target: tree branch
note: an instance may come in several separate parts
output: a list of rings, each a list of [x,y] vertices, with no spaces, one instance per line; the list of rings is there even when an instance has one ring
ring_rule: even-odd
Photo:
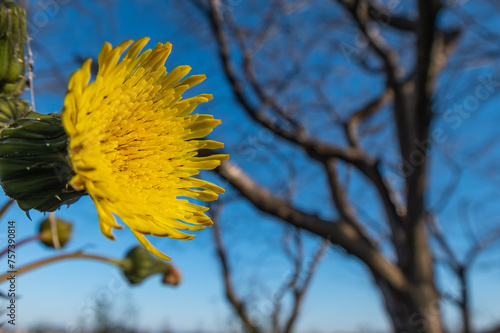
[[[360,140],[358,130],[359,125],[367,118],[371,116],[379,110],[388,102],[393,98],[394,94],[392,89],[387,85],[386,88],[382,94],[369,102],[364,106],[360,109],[353,113],[349,119],[346,124],[346,130],[348,139],[351,145],[357,147],[361,147]]]
[[[263,111],[264,107],[270,107],[272,111],[273,111],[282,118],[286,120],[294,129],[294,131],[303,133],[306,130],[300,126],[300,124],[287,114],[285,110],[281,107],[277,101],[272,95],[265,92],[257,78],[257,77],[253,68],[253,57],[254,51],[247,46],[243,35],[234,22],[232,16],[228,14],[226,17],[228,22],[230,22],[242,54],[243,56],[243,70],[250,85],[255,92],[261,103],[260,111]],[[293,72],[296,74],[300,72],[296,67]],[[278,2],[273,7],[274,10],[279,3]],[[286,82],[289,83],[291,79]]]
[[[403,31],[414,32],[417,30],[417,25],[415,21],[406,18],[401,16],[397,16],[393,14],[388,10],[381,7],[377,4],[372,1],[368,1],[368,13],[371,18],[377,20],[378,22]]]
[[[222,18],[218,6],[218,0],[211,0],[210,22],[219,46],[219,55],[227,78],[239,103],[250,117],[279,136],[301,147],[311,157],[323,163],[332,158],[337,158],[355,166],[372,182],[377,190],[382,201],[392,228],[395,234],[399,233],[397,230],[400,223],[400,217],[393,201],[393,195],[384,180],[378,169],[378,162],[372,158],[368,156],[361,150],[354,147],[343,148],[311,138],[304,130],[294,131],[290,131],[277,126],[261,109],[255,109],[245,95],[243,82],[239,79],[230,56],[230,52],[229,43],[226,35],[222,27]],[[396,234],[395,238],[400,238]]]
[[[363,238],[370,244],[375,247],[377,243],[369,237],[366,230],[364,228],[359,222],[354,208],[349,202],[346,194],[344,189],[340,183],[338,178],[337,167],[337,161],[332,159],[328,161],[325,165],[326,170],[330,187],[330,190],[334,204],[338,211],[341,219],[352,225]]]
[[[396,290],[404,290],[406,287],[406,281],[398,267],[389,262],[381,253],[364,239],[357,231],[354,227],[344,221],[332,222],[326,221],[315,215],[306,213],[291,206],[282,199],[275,197],[266,189],[256,183],[238,167],[229,161],[225,161],[215,170],[257,208],[263,212],[278,218],[294,226],[308,231],[329,240],[332,244],[341,246],[349,253],[355,256],[364,262],[372,271],[374,275],[384,279]]]
[[[217,207],[212,207],[212,217],[216,223],[214,223],[212,229],[218,258],[221,265],[226,297],[228,301],[246,328],[251,333],[257,333],[260,331],[256,325],[251,320],[246,311],[246,305],[237,295],[233,287],[231,271],[222,238],[218,221],[217,222],[220,206],[219,204]]]
[[[299,313],[303,298],[309,286],[313,276],[321,259],[326,251],[329,245],[327,240],[324,240],[319,246],[314,255],[309,267],[305,273],[305,277],[301,286],[295,287],[293,295],[294,295],[294,303],[291,312],[285,325],[284,333],[291,333]]]
[[[367,25],[370,21],[370,7],[366,2],[357,0],[353,1],[345,0],[333,0],[342,5],[346,9],[347,9],[367,39],[372,48],[381,60],[384,65],[389,81],[396,86],[398,77],[397,66],[397,53],[391,48],[388,45],[384,38],[379,34],[370,30]]]

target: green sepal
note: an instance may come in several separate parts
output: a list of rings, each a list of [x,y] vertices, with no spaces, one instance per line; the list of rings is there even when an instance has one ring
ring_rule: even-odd
[[[25,115],[29,112],[30,108],[27,102],[23,100],[13,96],[0,96],[0,129],[7,127],[18,119]]]
[[[159,273],[166,274],[170,271],[170,264],[167,263],[153,256],[143,246],[136,246],[127,253],[126,257],[122,260],[121,265],[123,273],[127,280],[132,284],[136,284],[140,283],[149,276]]]
[[[46,115],[33,112],[29,112],[25,117],[18,120],[0,132],[0,183],[6,195],[16,200],[20,208],[26,211],[33,209],[44,212],[54,211],[62,205],[68,205],[77,201],[86,191],[77,191],[68,184],[74,175],[68,155],[67,145],[69,140],[58,114]]]

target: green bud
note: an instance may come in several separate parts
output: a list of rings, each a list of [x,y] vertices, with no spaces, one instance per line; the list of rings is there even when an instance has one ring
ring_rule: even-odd
[[[25,73],[24,44],[26,40],[26,16],[24,8],[14,1],[6,0],[0,0],[0,93],[15,95],[21,94],[26,84]]]
[[[140,283],[145,279],[153,274],[162,273],[164,277],[163,280],[164,283],[168,283],[172,280],[166,279],[166,276],[170,276],[173,271],[172,265],[153,256],[143,246],[136,246],[128,252],[126,256],[122,261],[122,267],[123,273],[127,280],[132,284],[136,284]],[[176,268],[175,272],[179,272]],[[176,281],[180,283],[180,280]]]
[[[0,99],[0,129],[7,127],[21,117],[29,112],[29,107],[26,101],[20,99],[16,97],[1,96]]]
[[[46,115],[33,112],[29,112],[26,116],[16,121],[0,132],[0,183],[6,195],[16,200],[20,208],[26,211],[33,209],[44,212],[54,211],[62,205],[69,205],[76,201],[87,192],[74,190],[69,183],[74,174],[69,160],[67,146],[68,138],[58,114]]]
[[[63,220],[58,218],[54,218],[55,224],[55,230],[57,235],[54,235],[53,231],[53,227],[51,223],[50,218],[47,218],[41,222],[39,230],[40,240],[44,244],[49,247],[55,248],[56,246],[54,243],[54,238],[57,237],[60,247],[64,247],[64,246],[70,239],[72,235],[72,230],[73,226],[72,223]]]

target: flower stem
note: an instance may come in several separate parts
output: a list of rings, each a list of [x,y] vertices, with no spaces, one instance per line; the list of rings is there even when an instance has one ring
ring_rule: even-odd
[[[27,237],[28,238],[23,239],[15,244],[16,248],[20,247],[20,246],[30,242],[36,240],[40,239],[40,234],[35,234],[35,235]],[[1,252],[0,253],[0,257],[4,256],[8,251],[8,246]]]
[[[5,203],[0,210],[0,218],[2,217],[14,202],[14,201],[15,200],[11,199]]]
[[[21,274],[42,266],[55,262],[68,259],[75,259],[79,258],[90,259],[106,262],[116,265],[121,267],[121,261],[97,255],[87,254],[79,252],[75,252],[73,253],[65,254],[52,257],[45,259],[29,264],[17,269],[16,274]],[[10,273],[7,273],[0,276],[0,282],[5,281],[10,275]]]

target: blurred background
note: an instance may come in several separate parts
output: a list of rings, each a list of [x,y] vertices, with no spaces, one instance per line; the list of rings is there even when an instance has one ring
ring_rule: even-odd
[[[171,42],[174,48],[166,64],[167,72],[179,65],[191,65],[193,74],[206,74],[208,79],[188,94],[211,93],[215,98],[195,111],[212,114],[223,122],[210,136],[223,143],[231,159],[215,172],[202,173],[202,177],[227,189],[209,211],[217,227],[199,232],[192,242],[150,238],[154,245],[172,258],[172,262],[182,273],[182,282],[176,287],[161,284],[161,276],[154,276],[137,285],[129,285],[115,266],[83,259],[54,263],[19,276],[16,330],[76,332],[408,332],[500,332],[500,183],[499,114],[500,68],[500,5],[497,1],[438,0],[252,0],[25,0],[34,72],[33,90],[36,112],[60,112],[69,76],[88,57],[95,58],[106,40],[114,46],[127,39],[150,36],[149,48],[160,42]],[[111,242],[100,233],[93,201],[86,197],[55,215],[74,223],[73,237],[62,252],[82,251],[120,259],[138,242],[128,229],[115,231],[117,241]],[[44,215],[31,211],[31,222],[16,205],[7,212],[0,227],[1,245],[7,238],[7,219],[16,221],[18,240],[34,235]],[[53,250],[33,241],[18,250],[16,265],[20,266],[58,254]],[[5,294],[7,283],[1,283],[0,290]]]

